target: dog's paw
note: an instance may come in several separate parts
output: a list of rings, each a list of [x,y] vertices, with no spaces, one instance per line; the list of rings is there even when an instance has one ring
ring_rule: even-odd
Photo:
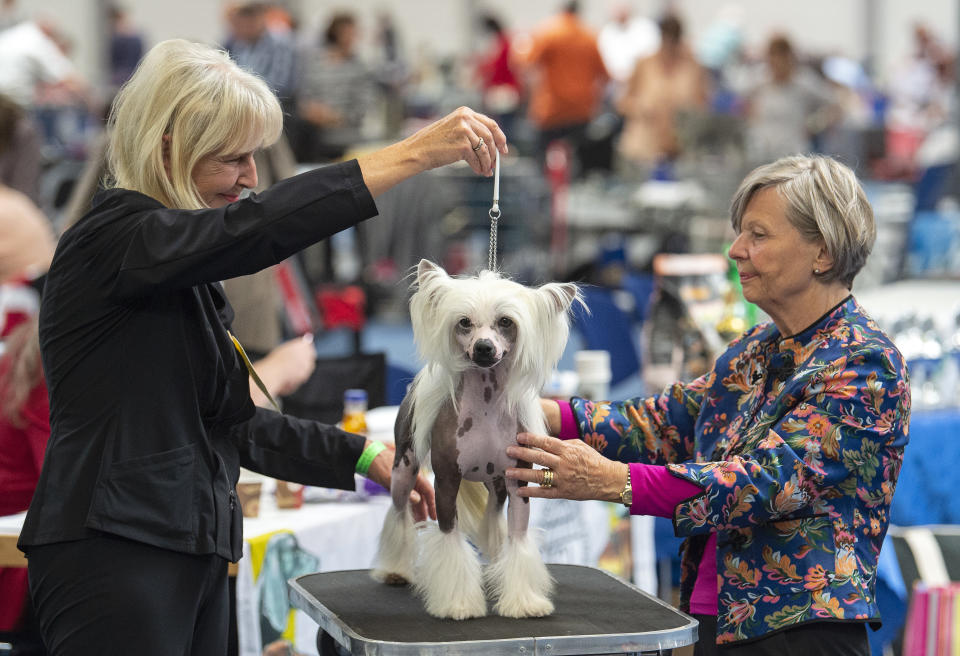
[[[394,586],[401,586],[411,584],[413,578],[410,574],[384,570],[380,569],[375,569],[370,572],[373,579],[384,584]]]
[[[554,604],[547,598],[541,595],[527,594],[510,595],[506,594],[502,595],[495,605],[494,610],[500,616],[515,618],[544,617],[554,612]]]
[[[471,595],[446,603],[435,601],[425,603],[425,608],[428,614],[438,618],[445,619],[462,620],[486,616],[487,612],[485,599],[481,596]]]
[[[402,586],[410,584],[411,582],[408,578],[401,574],[395,573],[382,573],[374,572],[373,577],[377,580],[387,585],[396,586]]]

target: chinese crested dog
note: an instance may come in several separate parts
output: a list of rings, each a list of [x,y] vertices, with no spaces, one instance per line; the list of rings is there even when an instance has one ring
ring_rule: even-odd
[[[508,617],[533,617],[551,614],[553,581],[528,531],[529,499],[517,495],[518,486],[527,484],[504,478],[505,469],[519,464],[504,453],[520,431],[546,432],[539,393],[563,352],[569,332],[569,312],[574,301],[582,301],[576,285],[552,283],[531,289],[486,270],[472,278],[453,278],[435,264],[423,259],[417,268],[416,290],[410,301],[414,337],[424,364],[401,405],[395,428],[396,449],[391,488],[393,505],[385,518],[373,577],[389,584],[412,583],[431,616],[462,619],[487,615],[485,590],[495,602],[494,612]],[[420,547],[408,502],[420,465],[429,457],[434,471],[438,524],[424,529]],[[484,567],[464,534],[469,534],[489,563]],[[502,509],[509,497],[508,518],[504,521]]]

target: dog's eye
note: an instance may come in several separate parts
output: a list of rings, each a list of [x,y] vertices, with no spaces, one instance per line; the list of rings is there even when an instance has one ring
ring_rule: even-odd
[[[470,319],[466,317],[464,317],[459,320],[458,325],[463,328],[468,328],[472,326]]]
[[[504,328],[510,328],[515,323],[508,317],[501,317],[498,321],[499,327]]]

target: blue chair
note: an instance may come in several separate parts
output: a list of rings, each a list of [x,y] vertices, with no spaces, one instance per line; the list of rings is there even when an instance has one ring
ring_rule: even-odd
[[[936,209],[937,203],[942,197],[949,181],[954,172],[955,164],[950,163],[930,166],[923,171],[914,185],[915,203],[915,212],[931,211]]]
[[[638,322],[642,322],[646,319],[647,313],[655,287],[655,280],[652,274],[637,272],[625,272],[622,278],[621,285],[622,289],[630,294],[634,301],[634,308],[633,313],[634,319]]]
[[[617,384],[640,370],[640,360],[634,338],[634,323],[630,316],[614,302],[612,290],[600,287],[584,286],[582,290],[585,301],[590,310],[589,314],[576,305],[573,316],[573,326],[581,334],[586,350],[605,350],[610,353],[611,371],[611,385]]]
[[[405,397],[408,385],[414,381],[415,373],[404,367],[388,362],[386,372],[386,405],[400,405]]]

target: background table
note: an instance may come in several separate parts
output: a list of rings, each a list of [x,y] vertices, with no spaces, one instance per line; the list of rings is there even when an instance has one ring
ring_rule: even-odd
[[[267,503],[262,506],[260,517],[244,519],[244,557],[237,565],[236,586],[238,650],[240,656],[258,656],[279,622],[279,590],[285,590],[287,579],[307,573],[365,569],[372,566],[384,515],[391,502],[387,496],[373,496],[365,501],[317,503],[306,504],[298,510],[279,510]],[[532,499],[530,527],[539,537],[541,552],[546,562],[595,566],[610,540],[610,513],[613,505],[597,501],[585,502]],[[316,655],[316,623],[297,609],[285,630],[299,653]],[[275,557],[264,556],[270,538],[286,534],[295,538],[295,545],[289,541]],[[268,616],[273,618],[274,628],[266,624]],[[280,558],[295,569],[285,569]],[[296,572],[297,561],[304,570]]]
[[[27,562],[23,553],[18,550],[16,545],[26,513],[25,512],[13,515],[0,517],[0,567],[26,567]]]
[[[697,640],[697,622],[664,602],[601,570],[583,566],[550,565],[549,569],[557,583],[554,595],[555,613],[544,618],[512,619],[494,615],[462,621],[442,620],[427,615],[420,600],[413,595],[409,586],[388,586],[371,580],[368,570],[320,573],[300,577],[290,583],[290,596],[295,605],[306,612],[352,654],[379,654],[394,656],[446,654],[495,656],[501,654],[547,654],[557,656],[577,654],[654,653],[691,644]]]

